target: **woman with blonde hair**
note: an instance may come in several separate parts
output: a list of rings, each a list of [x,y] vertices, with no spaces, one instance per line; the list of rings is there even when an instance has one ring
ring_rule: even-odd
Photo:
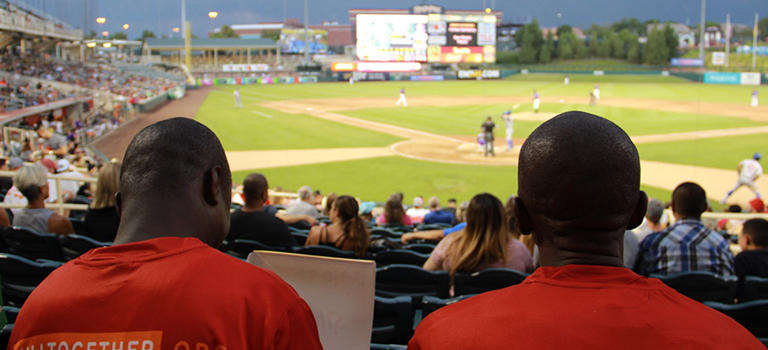
[[[84,219],[88,232],[88,236],[102,242],[110,242],[114,241],[120,221],[120,218],[117,212],[115,196],[119,189],[120,180],[121,164],[119,161],[113,161],[102,166],[98,173],[96,187],[93,198],[85,215]]]
[[[22,193],[27,200],[27,207],[16,210],[13,220],[13,225],[27,228],[40,233],[46,233],[48,232],[63,235],[72,234],[74,231],[72,226],[66,217],[57,214],[45,207],[45,201],[49,196],[50,190],[47,178],[48,170],[44,165],[37,163],[25,165],[14,174],[13,179],[14,186]]]
[[[366,223],[358,216],[359,208],[357,200],[350,196],[344,195],[338,197],[333,203],[330,212],[331,225],[322,224],[318,226],[313,226],[309,233],[305,245],[324,245],[334,247],[346,251],[353,251],[360,257],[364,257],[369,244],[370,235]]]
[[[456,272],[475,272],[487,268],[509,268],[525,272],[532,272],[532,266],[531,255],[523,244],[514,238],[508,229],[504,208],[499,200],[491,194],[483,193],[473,197],[467,210],[466,226],[463,230],[450,234],[440,241],[423,267],[428,270],[448,270],[452,279]]]

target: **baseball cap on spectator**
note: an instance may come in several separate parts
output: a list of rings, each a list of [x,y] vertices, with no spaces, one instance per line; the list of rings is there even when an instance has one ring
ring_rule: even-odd
[[[61,159],[56,162],[56,171],[59,173],[64,172],[69,170],[70,166],[70,162],[66,159]]]
[[[413,201],[413,206],[416,207],[422,207],[424,203],[423,204],[423,199],[420,197],[415,197]]]
[[[15,169],[21,167],[23,164],[23,160],[19,157],[11,157],[8,163],[8,167],[11,169]]]
[[[368,214],[372,212],[375,207],[375,202],[369,201],[367,202],[362,202],[360,205],[360,214]]]
[[[47,168],[51,171],[55,171],[56,169],[56,165],[52,160],[45,158],[40,161],[40,164],[44,165]]]

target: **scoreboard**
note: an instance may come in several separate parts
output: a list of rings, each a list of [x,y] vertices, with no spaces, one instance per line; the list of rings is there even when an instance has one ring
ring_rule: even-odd
[[[357,14],[357,58],[362,61],[419,62],[442,63],[495,63],[496,27],[497,16],[492,15],[457,15],[435,14],[420,15],[416,14],[390,15]]]

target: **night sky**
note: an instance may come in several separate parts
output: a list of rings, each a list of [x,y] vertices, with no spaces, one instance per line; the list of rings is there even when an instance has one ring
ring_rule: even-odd
[[[537,18],[542,26],[553,26],[568,24],[586,28],[592,23],[607,24],[625,17],[636,17],[641,20],[656,19],[673,21],[695,25],[699,21],[701,0],[546,0],[530,1],[508,0],[443,0],[425,2],[451,9],[482,9],[495,3],[495,8],[504,11],[504,22],[521,22],[529,18]],[[181,0],[14,0],[31,4],[80,29],[84,23],[84,4],[88,1],[93,9],[88,17],[89,25],[98,32],[105,31],[122,31],[122,25],[127,23],[131,26],[127,32],[131,40],[139,36],[142,30],[149,29],[159,35],[170,34],[172,28],[180,25]],[[268,21],[282,21],[284,17],[303,19],[303,0],[187,0],[187,17],[192,23],[194,33],[201,36],[216,26],[227,24],[244,24]],[[386,3],[386,8],[408,8],[423,1],[389,0],[385,2],[376,0],[309,0],[310,24],[317,24],[325,20],[348,24],[348,8],[384,8],[381,4]],[[768,0],[708,0],[707,5],[707,21],[725,22],[726,13],[731,13],[731,22],[751,25],[756,11],[763,17],[768,16]],[[95,21],[95,17],[107,17],[107,23],[99,26]],[[218,11],[219,17],[212,21],[208,16],[209,11]],[[556,17],[558,12],[563,14],[561,18]]]

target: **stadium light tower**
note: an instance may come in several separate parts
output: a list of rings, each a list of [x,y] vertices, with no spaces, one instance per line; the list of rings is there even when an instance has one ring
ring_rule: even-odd
[[[122,26],[122,27],[124,30],[128,30],[130,26],[129,27],[129,23],[128,25],[127,23]]]
[[[705,23],[705,16],[706,0],[702,0],[701,3],[701,10],[700,27],[700,31],[699,54],[699,58],[703,60],[704,60],[705,56],[704,49],[704,45]]]
[[[106,23],[106,18],[104,17],[98,17],[97,19],[96,17],[96,22],[100,24],[102,24]]]
[[[181,0],[181,19],[182,27],[185,27],[186,19],[186,0]],[[186,31],[183,31],[182,34],[182,38],[185,38],[186,36]]]

